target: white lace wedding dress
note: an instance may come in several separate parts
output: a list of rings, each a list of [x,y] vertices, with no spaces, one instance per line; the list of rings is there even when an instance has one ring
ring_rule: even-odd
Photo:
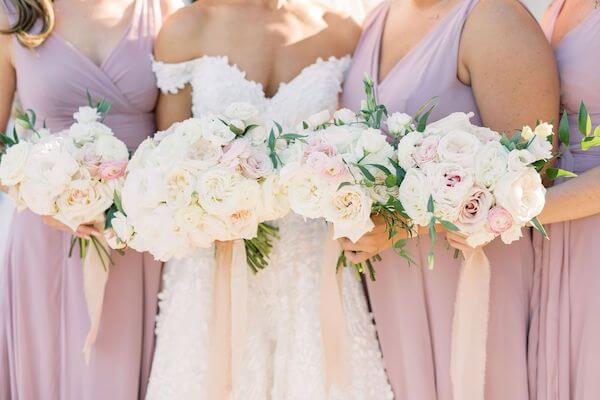
[[[306,221],[294,214],[278,222],[281,239],[276,242],[268,269],[249,277],[247,346],[241,383],[232,397],[237,400],[330,400],[334,398],[346,400],[385,400],[393,398],[387,381],[372,319],[367,307],[361,284],[349,271],[345,271],[343,295],[346,314],[347,349],[351,367],[348,372],[347,387],[333,390],[338,395],[326,394],[323,347],[321,341],[319,310],[320,264],[326,227],[323,221]],[[200,251],[192,258],[166,263],[164,275],[164,288],[160,296],[160,311],[157,323],[157,345],[147,396],[147,400],[226,400],[222,399],[207,399],[206,391],[208,345],[215,263],[213,251]],[[307,67],[289,83],[282,84],[273,98],[267,98],[261,85],[246,78],[245,74],[223,57],[205,57],[180,64],[167,64],[156,62],[154,66],[160,90],[175,93],[189,83],[193,89],[193,115],[200,115],[206,112],[222,112],[232,102],[241,101],[253,103],[266,116],[292,128],[310,115],[325,109],[332,111],[336,108],[343,78],[351,58],[319,60]]]

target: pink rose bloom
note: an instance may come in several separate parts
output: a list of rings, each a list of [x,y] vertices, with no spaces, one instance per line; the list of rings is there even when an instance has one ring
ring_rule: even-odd
[[[256,179],[268,176],[273,170],[273,165],[271,160],[267,154],[263,152],[255,151],[250,154],[249,157],[240,160],[240,165],[242,174],[248,178],[252,179]]]
[[[429,136],[423,139],[422,143],[416,150],[413,156],[417,164],[420,166],[429,162],[434,161],[437,155],[438,144],[440,140],[440,136]]]
[[[499,235],[507,231],[512,228],[513,224],[513,217],[507,210],[500,206],[496,206],[489,211],[488,217],[488,221],[491,231],[497,235]]]
[[[234,168],[238,166],[241,158],[247,158],[250,154],[250,144],[247,140],[243,139],[239,139],[233,141],[223,148],[224,152],[220,162],[224,165],[229,167]]]
[[[476,187],[473,187],[462,204],[457,218],[457,222],[461,229],[469,233],[472,233],[483,228],[489,212],[493,199],[491,193],[487,190]]]
[[[101,179],[108,180],[112,180],[120,178],[124,176],[127,166],[127,161],[108,161],[102,163],[98,168],[98,174]]]
[[[325,153],[321,152],[312,152],[307,154],[306,165],[310,168],[315,171],[319,171],[327,161],[329,158]]]
[[[305,151],[305,154],[308,155],[312,153],[323,153],[328,156],[333,156],[337,155],[337,150],[322,137],[320,136],[311,137],[308,141],[308,145]]]
[[[339,181],[343,180],[349,174],[349,170],[341,155],[326,158],[320,166],[319,171],[321,176],[326,179],[330,180]]]

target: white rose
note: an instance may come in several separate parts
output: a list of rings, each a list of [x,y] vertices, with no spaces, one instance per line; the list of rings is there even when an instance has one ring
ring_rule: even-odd
[[[466,131],[455,130],[449,132],[440,139],[438,146],[438,153],[440,160],[451,163],[455,163],[465,167],[469,167],[473,165],[475,160],[475,157],[482,145],[480,141],[472,134]]]
[[[462,233],[475,233],[485,228],[487,222],[489,211],[491,208],[494,200],[492,195],[488,190],[476,187],[473,187],[467,194],[460,207],[456,220],[456,224],[460,229]]]
[[[520,171],[512,171],[507,173],[497,184],[494,190],[497,204],[507,210],[513,217],[517,223],[523,225],[541,213],[545,203],[545,195],[546,191],[541,181],[540,175],[532,168],[528,168]]]
[[[449,132],[456,131],[471,132],[473,128],[473,124],[469,120],[475,115],[472,113],[467,113],[457,112],[451,114],[446,117],[434,122],[428,124],[426,129],[426,133],[440,134],[444,134]]]
[[[236,137],[229,127],[217,118],[208,117],[201,120],[203,134],[208,140],[212,141],[215,145],[223,146],[231,142]]]
[[[553,130],[554,128],[552,124],[546,123],[545,122],[540,124],[535,128],[534,133],[538,138],[543,139],[548,139],[552,134],[553,136]]]
[[[497,141],[491,141],[484,145],[477,154],[475,158],[475,179],[477,183],[483,187],[492,188],[501,177],[506,173],[508,164],[508,157],[509,153],[507,149]]]
[[[200,137],[191,143],[190,144],[187,150],[188,164],[201,171],[205,170],[218,164],[219,161],[223,155],[223,151],[222,147],[215,144],[211,141],[202,137]]]
[[[286,185],[284,185],[281,179],[278,175],[274,174],[267,177],[260,185],[262,190],[261,201],[259,205],[258,212],[261,221],[270,221],[282,218],[289,213],[290,207],[288,197],[288,189]]]
[[[77,122],[82,123],[91,123],[100,120],[101,115],[96,108],[87,106],[79,108],[78,112],[74,113],[73,117]]]
[[[79,225],[89,223],[96,222],[112,204],[113,200],[113,193],[107,185],[85,179],[80,180],[75,180],[70,183],[64,192],[59,195],[56,201],[58,211],[55,218],[75,231]]]
[[[389,116],[386,123],[388,130],[391,134],[402,136],[406,135],[412,128],[413,123],[413,119],[410,115],[403,113],[396,112]]]
[[[330,111],[326,110],[321,111],[321,112],[314,114],[307,118],[305,122],[309,125],[309,129],[315,129],[320,126],[330,121],[331,117]]]
[[[418,147],[422,143],[423,139],[423,135],[418,132],[410,132],[402,138],[398,144],[397,152],[399,165],[405,170],[408,170],[416,166],[414,155]]]
[[[334,121],[339,121],[344,124],[349,124],[357,121],[358,120],[356,114],[351,110],[346,108],[342,108],[342,109],[336,111],[333,116],[334,117]]]
[[[427,207],[431,193],[426,177],[420,170],[412,168],[408,170],[404,179],[400,186],[399,191],[398,198],[404,207],[406,212],[415,224],[423,226],[429,225],[432,216]]]
[[[291,209],[296,213],[307,218],[322,218],[324,213],[323,208],[324,202],[332,188],[324,179],[322,179],[313,172],[302,168],[298,168],[292,171],[282,171],[282,176],[288,188],[288,197]]]
[[[543,160],[548,160],[552,158],[552,154],[553,146],[547,139],[536,135],[530,142],[527,150],[533,155],[534,161]]]
[[[352,242],[356,242],[366,233],[372,230],[374,226],[370,216],[371,214],[372,200],[363,188],[357,185],[348,185],[338,189],[327,202],[326,213],[326,219],[333,224],[334,230],[334,239],[345,237],[349,238]]]
[[[361,157],[367,154],[376,153],[381,150],[384,146],[388,145],[387,138],[380,130],[376,129],[368,128],[363,131],[355,145],[355,156]]]
[[[524,126],[521,132],[521,138],[528,141],[532,139],[535,135],[533,129],[529,126]]]
[[[508,169],[511,171],[520,171],[528,168],[530,164],[536,161],[535,157],[530,151],[526,150],[512,150],[508,155]]]
[[[244,179],[241,175],[233,171],[219,168],[214,168],[202,173],[199,177],[197,186],[200,204],[208,213],[224,217],[232,214],[240,209],[245,197],[242,188],[242,183]]]
[[[164,197],[169,205],[179,207],[190,203],[193,194],[196,189],[196,178],[192,172],[187,168],[180,165],[174,165],[165,175]]]
[[[33,147],[31,143],[23,141],[19,142],[19,143],[8,148],[1,160],[0,165],[0,183],[5,186],[12,186],[21,182],[24,178],[29,156]]]
[[[95,141],[99,138],[105,136],[112,136],[114,135],[110,128],[99,122],[92,122],[88,123],[74,123],[65,134],[73,141],[74,145],[80,147]]]
[[[248,134],[253,145],[259,145],[266,142],[268,140],[269,134],[269,133],[266,127],[262,125],[258,125],[249,130]]]
[[[126,243],[129,242],[134,234],[134,229],[132,225],[128,222],[127,218],[124,214],[120,212],[116,212],[113,217],[111,222],[113,230],[121,241]]]
[[[258,109],[251,104],[243,102],[236,102],[231,104],[226,108],[225,115],[230,119],[236,119],[246,121],[253,119],[257,117],[259,113]]]
[[[127,148],[125,144],[120,140],[113,136],[102,136],[97,139],[95,146],[95,151],[96,155],[100,157],[105,161],[125,161],[129,159],[129,153]]]

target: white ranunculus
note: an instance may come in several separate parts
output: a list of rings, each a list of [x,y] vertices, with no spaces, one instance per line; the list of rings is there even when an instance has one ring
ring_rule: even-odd
[[[356,115],[356,113],[351,110],[346,108],[341,108],[343,109],[338,110],[334,113],[333,117],[335,122],[339,121],[343,123],[344,124],[349,124],[357,121],[358,119]]]
[[[440,139],[438,146],[438,154],[441,161],[458,164],[464,167],[469,167],[473,165],[475,160],[475,157],[482,145],[480,141],[472,134],[466,131],[455,130],[449,132]]]
[[[290,213],[290,208],[288,196],[288,189],[286,185],[284,185],[279,175],[274,174],[269,176],[260,184],[262,192],[261,199],[258,209],[258,214],[261,220],[268,221],[279,219]]]
[[[409,115],[404,113],[396,112],[389,116],[386,122],[387,127],[389,132],[394,135],[400,136],[404,136],[411,130],[413,122],[413,118]]]
[[[530,151],[526,150],[512,150],[508,156],[508,169],[511,171],[520,171],[528,168],[530,164],[536,161],[535,157]]]
[[[225,115],[230,119],[236,119],[246,121],[253,119],[257,117],[259,113],[259,111],[256,107],[249,103],[241,102],[236,102],[231,104],[227,107],[225,111]]]
[[[126,243],[130,241],[134,233],[134,229],[127,219],[127,217],[121,212],[116,212],[113,217],[111,222],[113,230],[121,241]]]
[[[29,156],[33,147],[31,143],[24,141],[19,142],[19,143],[8,148],[5,155],[2,158],[0,164],[0,183],[5,186],[10,186],[18,184],[24,179]]]
[[[73,117],[77,122],[82,123],[91,123],[100,120],[101,115],[96,108],[87,106],[79,108],[78,112],[74,113]]]
[[[403,169],[408,170],[416,166],[414,155],[418,147],[423,141],[423,137],[422,133],[416,132],[410,132],[402,138],[398,144],[397,152],[398,156],[398,163]]]
[[[400,186],[399,191],[398,198],[401,202],[410,218],[418,225],[424,226],[429,225],[432,215],[428,210],[428,202],[431,195],[430,187],[426,177],[420,170],[412,168],[408,170],[404,179]]]
[[[474,170],[476,183],[483,187],[488,188],[492,188],[501,177],[506,173],[508,165],[508,157],[509,153],[507,149],[497,141],[492,141],[487,143],[480,149],[475,158]]]
[[[111,205],[113,201],[113,193],[107,185],[86,179],[72,181],[64,191],[57,198],[56,203],[58,211],[55,218],[75,231],[79,225],[89,223],[96,222]]]
[[[326,110],[322,110],[324,111],[319,112],[308,117],[305,122],[307,123],[310,129],[314,129],[330,121],[331,117],[330,111]]]
[[[239,210],[245,196],[241,187],[244,178],[239,174],[233,171],[215,167],[201,174],[198,178],[198,183],[197,187],[200,204],[207,212],[211,214],[225,217],[230,215]]]
[[[553,146],[547,139],[536,135],[530,142],[527,150],[533,155],[534,161],[543,160],[548,160],[552,158],[552,154]]]
[[[495,186],[494,193],[498,205],[510,212],[517,224],[523,225],[541,213],[545,203],[545,195],[546,191],[542,183],[540,175],[532,168],[527,168],[520,171],[512,171],[507,173]]]
[[[104,135],[98,138],[95,144],[96,154],[98,156],[104,161],[125,161],[129,159],[129,153],[127,148],[125,144],[120,140],[113,136]]]
[[[326,219],[333,224],[334,230],[334,239],[345,237],[349,238],[351,241],[356,242],[366,233],[372,230],[374,226],[370,216],[371,214],[372,201],[367,192],[361,186],[355,185],[347,185],[337,190],[327,202],[326,213]]]
[[[282,171],[282,175],[285,184],[288,188],[288,197],[291,209],[296,213],[304,217],[311,218],[318,218],[322,216],[324,203],[332,189],[330,184],[311,171],[303,168],[298,168],[291,171]]]

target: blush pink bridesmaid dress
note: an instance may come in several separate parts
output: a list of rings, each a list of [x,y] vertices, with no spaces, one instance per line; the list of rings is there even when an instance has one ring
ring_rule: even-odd
[[[600,230],[600,214],[589,217],[547,226],[551,241],[546,241],[536,236],[536,259],[534,281],[533,312],[530,341],[530,371],[532,399],[545,400],[600,400],[600,257],[597,253]],[[600,147],[582,151],[579,144],[581,137],[577,128],[577,118],[580,101],[584,101],[589,111],[594,126],[600,125],[600,9],[594,9],[583,22],[567,34],[555,47],[555,54],[560,72],[562,105],[568,114],[571,130],[571,146],[561,149],[564,154],[560,162],[562,168],[578,173],[600,166]],[[551,38],[556,20],[564,4],[563,0],[552,3],[543,27],[548,37]]]
[[[85,304],[82,280],[82,265],[77,257],[67,258],[71,236],[47,227],[38,216],[26,211],[14,215],[1,273],[0,302],[0,400],[131,400],[143,397],[149,373],[154,343],[154,324],[160,280],[161,265],[148,255],[128,251],[124,256],[113,254],[116,265],[112,267],[107,285],[99,335],[91,356],[91,364],[85,365],[82,349],[90,324]],[[113,106],[105,121],[132,151],[149,135],[155,131],[153,108],[158,94],[151,66],[152,43],[162,20],[159,0],[136,0],[131,25],[108,57],[99,67],[58,35],[53,33],[39,48],[29,50],[19,45],[15,39],[13,46],[19,96],[23,107],[34,109],[52,131],[63,130],[72,123],[72,115],[80,105],[86,105],[86,90],[96,98],[106,98]],[[3,0],[5,7],[12,4]]]
[[[405,261],[391,250],[382,254],[384,260],[376,264],[378,279],[367,286],[387,370],[396,398],[403,400],[451,400],[450,355],[454,306],[461,261],[455,260],[442,235],[435,248],[436,262],[434,271],[427,268],[427,255],[430,245],[429,237],[424,236],[410,240],[407,249],[419,265],[409,267]],[[508,246],[496,240],[485,248],[492,267],[490,309],[485,392],[485,400],[528,400],[527,357],[527,339],[530,300],[533,272],[533,249],[530,232],[525,230],[523,239]],[[390,112],[403,111],[414,115],[421,105],[437,95],[440,101],[432,116],[432,121],[456,111],[476,113],[473,122],[481,123],[472,89],[457,79],[457,60],[462,29],[471,11],[479,0],[463,0],[397,64],[376,88],[379,101],[387,106]],[[386,2],[376,10],[366,25],[344,87],[342,100],[343,106],[357,110],[364,96],[362,80],[366,73],[378,82],[379,58],[382,33],[390,3]]]

